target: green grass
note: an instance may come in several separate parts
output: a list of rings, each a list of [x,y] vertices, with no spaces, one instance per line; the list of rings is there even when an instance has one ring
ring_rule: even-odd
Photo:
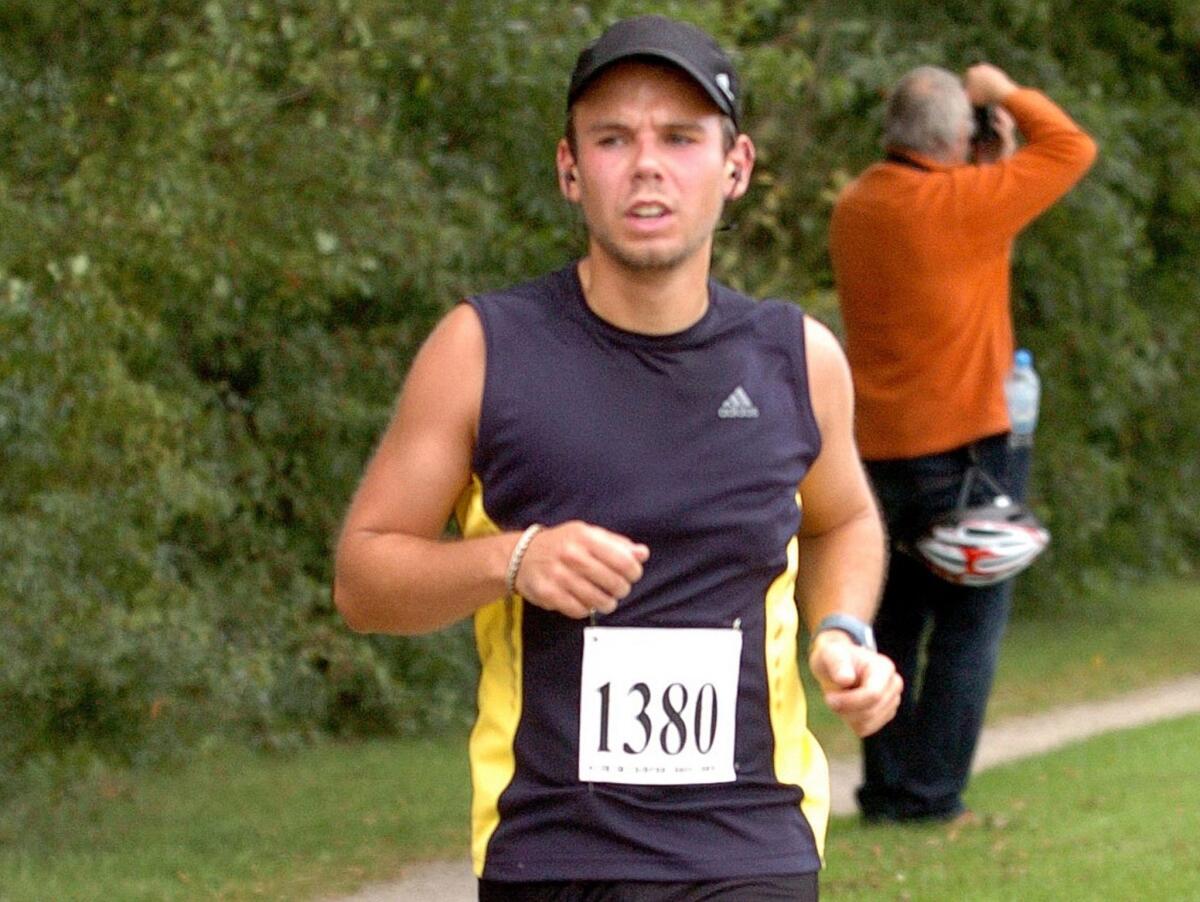
[[[98,775],[73,787],[70,795],[47,807],[25,799],[22,808],[0,814],[0,902],[124,902],[128,900],[311,900],[395,875],[405,861],[466,850],[468,774],[463,736],[439,740],[376,742],[315,748],[284,757],[231,749],[214,752],[180,772],[145,775]]]
[[[111,900],[299,900],[323,898],[396,875],[406,863],[432,858],[466,856],[468,795],[465,736],[329,745],[283,755],[221,748],[176,771],[95,774],[54,795],[33,792],[0,811],[0,902]],[[1200,888],[1180,894],[1170,870],[1197,860],[1197,722],[1187,721],[1105,738],[1038,760],[979,775],[972,783],[969,802],[994,816],[988,827],[951,835],[943,828],[911,830],[866,829],[849,820],[835,821],[831,830],[828,893],[832,898],[991,899],[1096,898],[1096,894],[1061,895],[1036,885],[1079,890],[1070,873],[1085,874],[1093,887],[1155,886],[1161,878],[1166,889],[1134,898],[1200,898]],[[1161,583],[1129,591],[1099,592],[1054,612],[1019,613],[1006,640],[992,714],[1013,714],[1110,695],[1195,671],[1194,612],[1200,609],[1200,583]],[[815,699],[812,706],[816,731],[835,754],[850,750],[855,742]]]
[[[996,681],[988,712],[988,722],[1061,705],[1097,700],[1145,687],[1200,670],[1195,632],[1200,602],[1200,582],[1162,580],[1135,586],[1101,587],[1065,602],[1050,603],[1026,600],[1018,603],[1004,640]],[[857,740],[826,708],[811,683],[806,683],[812,728],[830,755],[845,755],[857,749]]]
[[[987,771],[974,778],[967,801],[983,818],[980,826],[865,826],[850,818],[836,819],[831,826],[822,896],[841,902],[857,900],[978,900],[1023,902],[1113,899],[1200,900],[1200,780],[1196,780],[1196,749],[1200,747],[1200,717],[1191,717],[1108,735],[1034,759]]]
[[[1068,702],[1091,701],[1154,684],[1185,673],[1200,671],[1196,637],[1197,613],[1200,609],[1200,582],[1157,581],[1134,587],[1108,587],[1062,602],[1037,606],[1035,612],[1019,608],[1006,636],[989,717],[994,719],[1043,709]]]

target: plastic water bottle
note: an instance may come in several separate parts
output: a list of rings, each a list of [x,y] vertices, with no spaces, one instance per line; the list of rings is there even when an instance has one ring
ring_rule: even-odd
[[[1013,369],[1004,381],[1004,391],[1011,423],[1009,442],[1011,447],[1030,447],[1033,442],[1033,435],[1038,417],[1041,387],[1040,379],[1033,367],[1032,353],[1026,348],[1015,351]]]

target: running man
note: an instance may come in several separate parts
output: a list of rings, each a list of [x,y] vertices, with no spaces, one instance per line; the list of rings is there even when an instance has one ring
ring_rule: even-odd
[[[871,734],[893,717],[902,686],[890,660],[875,651],[870,629],[885,563],[882,525],[852,439],[852,392],[848,366],[832,333],[788,303],[754,301],[709,278],[713,237],[725,205],[746,193],[755,161],[754,144],[739,128],[739,83],[729,59],[705,32],[660,16],[619,21],[581,52],[569,83],[566,128],[556,159],[560,192],[580,209],[589,236],[586,256],[532,282],[466,299],[437,326],[415,359],[390,423],[351,504],[337,550],[334,597],[349,626],[359,631],[404,634],[432,631],[472,615],[481,663],[478,718],[471,737],[473,858],[482,900],[815,899],[830,798],[826,760],[808,728],[797,660],[801,616],[813,640],[806,656],[828,704],[859,735]],[[452,514],[463,538],[442,536]]]

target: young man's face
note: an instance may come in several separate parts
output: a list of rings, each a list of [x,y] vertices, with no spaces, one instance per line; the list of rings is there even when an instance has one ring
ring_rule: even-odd
[[[580,204],[589,233],[592,255],[603,254],[617,264],[633,269],[668,269],[711,252],[711,240],[725,200],[743,194],[753,161],[753,147],[746,135],[740,135],[727,153],[720,112],[695,81],[673,67],[624,61],[603,72],[574,106],[576,153],[572,154],[565,140],[559,143],[558,162],[566,196]]]

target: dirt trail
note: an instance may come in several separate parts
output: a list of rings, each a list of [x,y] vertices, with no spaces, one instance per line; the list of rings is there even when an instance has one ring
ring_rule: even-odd
[[[984,729],[973,768],[976,772],[1010,761],[1033,756],[1100,734],[1200,712],[1200,673],[1165,684],[1099,702],[1074,705],[1004,721]],[[466,859],[419,864],[406,869],[396,881],[368,887],[353,895],[326,902],[465,902],[476,899],[476,882]],[[858,758],[831,760],[832,808],[834,815],[852,814],[855,810],[853,794],[861,773]]]

